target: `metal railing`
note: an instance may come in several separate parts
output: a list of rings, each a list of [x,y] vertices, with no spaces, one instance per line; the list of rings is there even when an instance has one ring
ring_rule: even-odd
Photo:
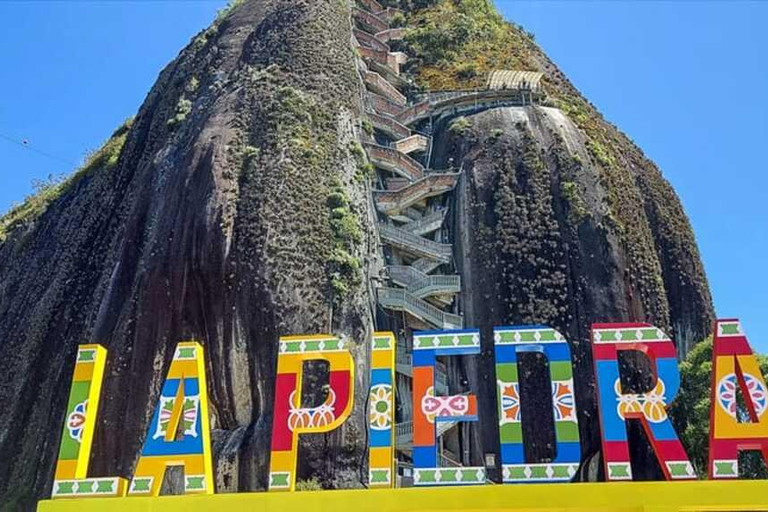
[[[416,121],[429,116],[431,109],[431,104],[428,102],[423,102],[410,106],[397,115],[397,120],[403,124],[409,125]]]
[[[374,111],[380,114],[392,116],[394,117],[403,112],[404,106],[398,104],[381,95],[368,91],[366,97],[366,101]]]
[[[384,65],[388,65],[388,52],[378,49],[371,48],[364,46],[360,46],[358,50],[363,58],[366,59],[374,60],[379,63]]]
[[[421,258],[411,263],[413,267],[427,274],[431,272],[443,263],[429,258]]]
[[[407,29],[403,27],[399,28],[391,28],[380,32],[376,34],[376,37],[385,42],[392,40],[398,40],[403,38]]]
[[[455,109],[457,113],[495,106],[516,106],[528,104],[535,101],[539,101],[544,97],[544,93],[523,89],[487,89],[483,90],[433,92],[422,94],[423,100],[405,109],[397,118],[402,124],[409,125],[428,117],[438,115],[447,110]]]
[[[372,49],[386,52],[390,52],[390,46],[378,39],[376,36],[362,30],[356,28],[353,29],[353,33],[358,42],[362,45]]]
[[[394,191],[390,190],[374,190],[377,208],[384,213],[395,212],[404,209],[413,204],[425,198],[437,196],[452,190],[455,186],[460,175],[459,173],[435,173],[429,174],[407,186]],[[372,154],[369,150],[369,156]]]
[[[433,325],[441,329],[458,329],[463,328],[463,317],[445,312],[423,300],[416,297],[405,290],[401,289],[387,288],[378,288],[378,299],[381,306],[388,309],[399,310],[404,310],[413,316]]]
[[[391,22],[394,17],[398,14],[403,14],[402,10],[392,7],[388,7],[377,12],[376,11],[376,15],[380,18],[387,21],[387,22]]]
[[[384,242],[420,256],[426,256],[447,263],[451,261],[452,255],[452,245],[435,242],[409,232],[402,229],[384,224],[379,224],[379,230],[380,236]]]
[[[404,229],[415,234],[422,235],[439,229],[443,223],[448,210],[446,209],[442,209],[429,214],[418,220],[404,225],[403,228]]]
[[[363,28],[368,27],[372,28],[374,35],[389,30],[389,23],[383,20],[378,16],[368,11],[357,7],[352,7],[352,13],[355,18],[363,24]]]
[[[408,421],[396,424],[396,442],[398,446],[409,445],[412,443],[413,431],[413,421]],[[449,431],[459,423],[458,421],[439,421],[437,424],[437,436],[440,437]],[[457,465],[456,467],[460,467],[461,464],[449,458],[447,458],[449,462]],[[444,467],[452,467],[450,466],[441,466]]]
[[[411,266],[403,265],[394,265],[386,267],[390,278],[390,279],[400,286],[407,287],[416,282],[418,282],[428,277],[428,275],[417,269]]]
[[[392,147],[401,152],[407,154],[417,151],[426,151],[429,145],[429,138],[419,134],[414,134],[393,142]],[[394,120],[391,122],[397,123],[398,126],[403,126],[410,133],[409,129],[403,125]]]
[[[437,276],[427,276],[426,278],[407,287],[407,291],[416,297],[423,298],[434,295],[447,294],[457,294],[461,292],[461,278],[457,275],[439,275]]]
[[[396,425],[396,434],[397,440],[398,438],[398,444],[402,444],[399,441],[402,438],[407,438],[409,442],[412,440],[413,432],[413,422],[411,421],[400,423]]]
[[[386,97],[397,104],[405,106],[408,99],[383,77],[380,74],[373,71],[365,71],[364,78],[366,84],[380,94]]]
[[[373,127],[391,135],[394,139],[408,139],[411,135],[411,130],[394,119],[371,112],[367,112],[366,114]]]
[[[359,4],[361,4],[363,8],[373,13],[381,12],[384,8],[378,1],[374,0],[357,0]]]
[[[387,147],[369,143],[364,144],[370,160],[377,166],[391,171],[406,177],[412,180],[420,180],[424,174],[424,169],[422,165],[410,157],[394,149]]]
[[[419,298],[423,298],[434,294],[459,293],[461,290],[461,278],[457,275],[446,275],[430,276],[411,266],[387,266],[390,279],[397,284],[405,287],[408,292]]]

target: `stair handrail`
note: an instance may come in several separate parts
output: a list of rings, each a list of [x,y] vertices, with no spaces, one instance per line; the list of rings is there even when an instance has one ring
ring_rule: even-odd
[[[379,224],[379,231],[382,236],[390,239],[405,245],[417,248],[427,253],[433,254],[444,259],[451,259],[453,252],[453,248],[451,244],[445,244],[433,241],[396,227],[385,224]]]

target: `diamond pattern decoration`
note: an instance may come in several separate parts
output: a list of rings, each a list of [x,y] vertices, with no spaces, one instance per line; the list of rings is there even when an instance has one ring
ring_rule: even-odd
[[[721,478],[738,478],[738,460],[714,460],[714,476]]]
[[[118,482],[119,478],[115,477],[113,478],[90,478],[78,480],[58,480],[54,481],[52,498],[71,496],[118,496],[120,493]]]
[[[413,349],[419,349],[452,348],[465,347],[479,347],[480,343],[479,334],[474,330],[454,331],[445,331],[438,334],[414,334],[413,341]]]
[[[414,484],[418,486],[438,486],[473,485],[484,484],[486,480],[486,475],[485,468],[479,467],[459,467],[455,468],[414,468]]]
[[[303,338],[299,337],[286,340],[280,342],[279,349],[281,354],[297,353],[318,352],[341,351],[346,349],[345,342],[333,337],[320,337],[316,338],[310,337]]]

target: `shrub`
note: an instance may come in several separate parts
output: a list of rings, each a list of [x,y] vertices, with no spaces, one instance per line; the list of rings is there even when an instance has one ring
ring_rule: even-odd
[[[167,122],[168,127],[172,129],[179,125],[184,121],[192,110],[192,102],[188,100],[182,95],[179,99],[177,103],[174,116],[170,118]]]
[[[296,491],[317,491],[322,490],[322,486],[317,478],[313,477],[312,478],[305,480],[298,481],[296,484]]]
[[[465,117],[461,116],[450,123],[449,128],[449,132],[459,135],[464,135],[468,129],[472,128],[472,123]]]

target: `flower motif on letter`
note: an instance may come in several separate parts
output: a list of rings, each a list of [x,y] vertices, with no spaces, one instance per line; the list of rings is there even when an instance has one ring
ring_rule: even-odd
[[[369,398],[369,418],[370,428],[377,430],[386,430],[392,427],[392,386],[387,384],[379,384],[371,387]]]
[[[737,412],[737,392],[739,384],[736,374],[732,373],[722,378],[717,386],[717,394],[719,406],[735,419]],[[757,416],[760,417],[764,414],[768,405],[768,394],[762,383],[756,378],[749,374],[744,374],[743,377]]]

